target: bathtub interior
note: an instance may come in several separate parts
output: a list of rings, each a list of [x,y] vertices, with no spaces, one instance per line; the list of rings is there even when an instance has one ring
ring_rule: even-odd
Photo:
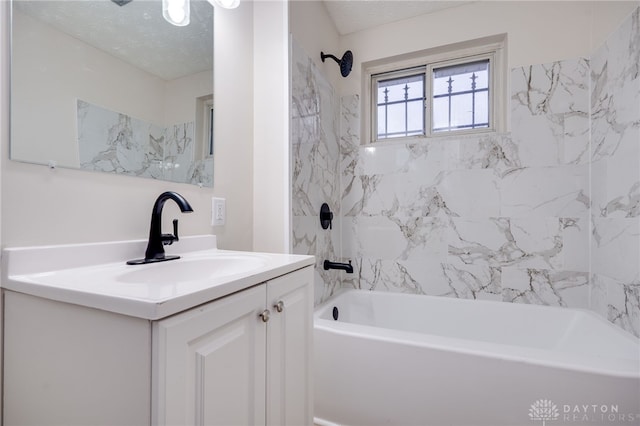
[[[638,371],[640,360],[640,341],[632,335],[617,327],[590,311],[535,305],[513,304],[489,301],[481,301],[381,292],[367,292],[359,290],[345,290],[316,309],[316,322],[335,322],[332,326],[353,331],[352,325],[376,329],[376,334],[395,338],[413,333],[420,336],[422,342],[427,335],[429,342],[456,346],[467,349],[496,349],[498,344],[503,353],[545,355],[570,362],[577,356],[590,359],[601,367],[609,368],[616,364],[616,370]]]

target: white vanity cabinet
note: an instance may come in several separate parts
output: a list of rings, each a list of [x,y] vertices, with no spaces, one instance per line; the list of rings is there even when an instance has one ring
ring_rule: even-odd
[[[313,267],[306,266],[281,275],[268,278],[164,318],[146,319],[19,292],[4,288],[4,424],[41,425],[51,424],[80,425],[312,425],[312,349]]]
[[[311,277],[306,268],[169,318],[153,323],[154,352],[159,355],[153,362],[154,389],[162,391],[153,398],[152,425],[252,425],[263,424],[276,425],[303,425],[312,423],[311,369],[312,321],[313,299]]]

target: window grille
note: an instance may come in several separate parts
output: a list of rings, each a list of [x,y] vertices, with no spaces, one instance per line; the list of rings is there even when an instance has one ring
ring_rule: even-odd
[[[377,135],[379,139],[425,135],[424,115],[425,95],[425,76],[424,72],[417,74],[388,79],[377,80]]]
[[[438,132],[489,127],[489,59],[482,61],[460,64],[438,68],[433,68],[433,97],[432,132]]]

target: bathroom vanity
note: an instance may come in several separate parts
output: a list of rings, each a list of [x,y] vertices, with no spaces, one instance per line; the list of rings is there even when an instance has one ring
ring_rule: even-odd
[[[142,253],[147,241],[6,249],[3,254],[4,336],[4,424],[126,425],[248,424],[304,425],[312,423],[312,370],[313,256],[234,252],[215,249],[215,236],[182,238],[170,253],[181,255],[181,259],[146,265],[125,265],[125,261]]]

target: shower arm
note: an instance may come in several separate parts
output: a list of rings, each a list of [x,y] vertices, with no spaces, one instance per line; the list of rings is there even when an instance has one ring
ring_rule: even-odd
[[[327,58],[331,58],[339,64],[341,63],[341,60],[332,54],[325,54],[322,52],[321,51],[321,56],[322,62],[325,62],[326,57]]]

